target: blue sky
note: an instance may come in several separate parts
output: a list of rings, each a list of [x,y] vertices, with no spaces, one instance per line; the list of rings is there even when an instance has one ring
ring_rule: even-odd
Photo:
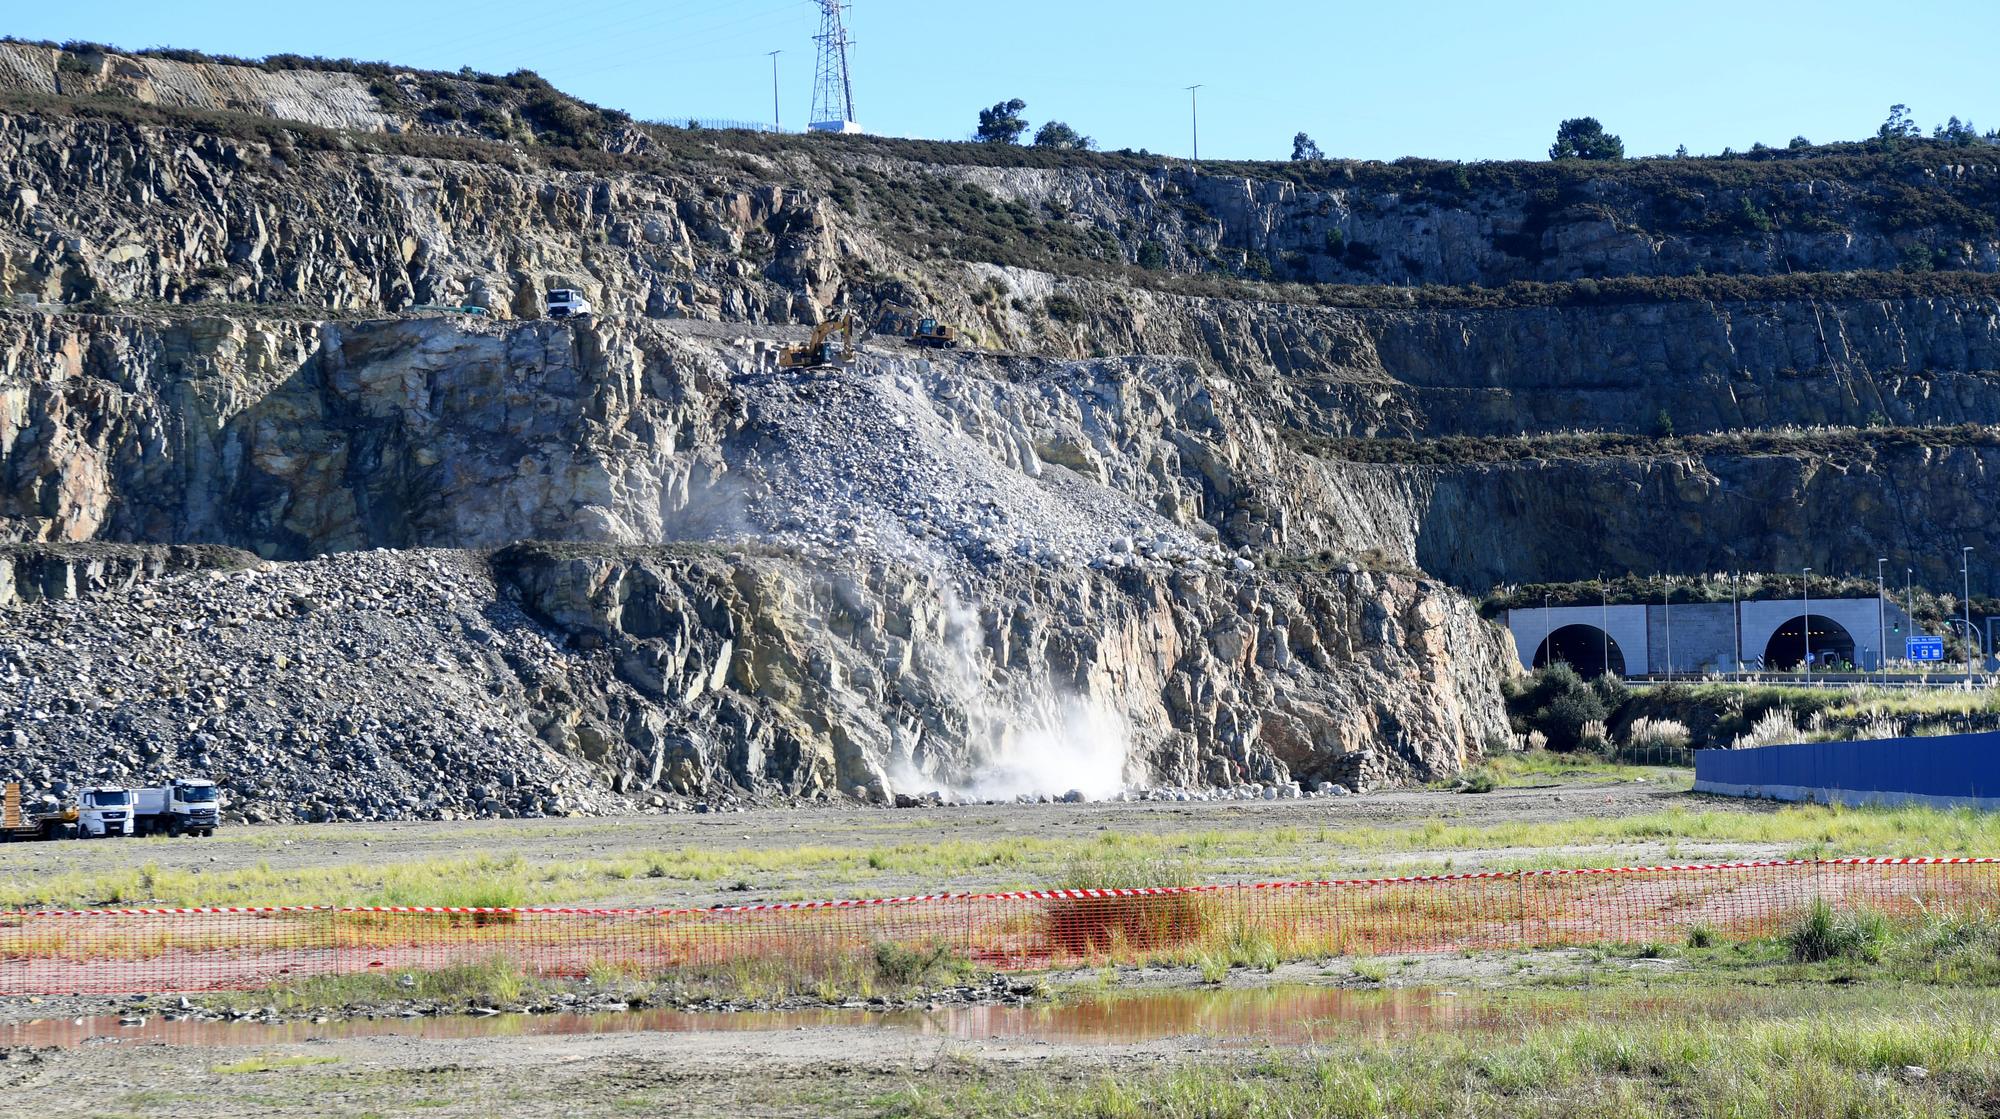
[[[1186,154],[1189,138],[1187,85],[1200,82],[1203,156],[1282,159],[1302,128],[1331,155],[1364,158],[1541,158],[1563,116],[1596,115],[1637,154],[1783,143],[1798,133],[1820,142],[1869,135],[1895,102],[1908,103],[1925,129],[1953,114],[2000,128],[2000,85],[1984,57],[2000,31],[2000,5],[1989,0],[1894,4],[1825,0],[1815,3],[1282,3],[1271,0],[1018,0],[1006,4],[853,0],[857,115],[871,132],[964,139],[982,105],[1020,96],[1033,123],[1059,117],[1108,146]],[[129,47],[168,45],[250,56],[282,52],[379,59],[428,68],[534,69],[573,94],[647,118],[718,117],[767,120],[771,114],[770,50],[779,50],[785,123],[802,123],[809,100],[818,5],[810,0],[484,0],[479,3],[67,0],[63,4],[13,5],[0,30],[15,37],[106,41]]]

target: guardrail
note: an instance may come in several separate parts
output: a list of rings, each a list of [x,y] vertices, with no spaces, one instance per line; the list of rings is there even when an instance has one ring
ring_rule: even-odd
[[[139,993],[256,989],[320,976],[427,971],[498,960],[539,977],[576,977],[604,967],[631,974],[742,973],[765,965],[791,983],[854,974],[887,945],[954,953],[998,971],[1115,962],[1193,962],[1255,943],[1288,958],[1680,941],[1698,924],[1723,940],[1769,935],[1815,898],[1907,915],[2000,906],[2000,859],[1931,858],[1762,861],[1672,866],[1545,870],[1135,889],[1029,891],[683,909],[577,908],[261,907],[31,911],[0,914],[0,994]]]
[[[1968,676],[1962,672],[1872,674],[1868,673],[1815,673],[1810,676],[1794,673],[1702,673],[1686,672],[1670,676],[1664,673],[1621,677],[1622,682],[1634,687],[1645,687],[1673,684],[1693,686],[1719,684],[1797,688],[1894,688],[1917,689],[1963,688],[1969,683],[1975,689],[1992,688],[2000,678],[1986,672]]]

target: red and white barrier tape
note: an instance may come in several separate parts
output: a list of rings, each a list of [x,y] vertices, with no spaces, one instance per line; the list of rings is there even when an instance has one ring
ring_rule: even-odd
[[[303,906],[137,908],[0,912],[0,920],[134,916],[325,914],[472,915],[654,917],[703,916],[861,908],[947,901],[1098,900],[1191,894],[1235,890],[1321,889],[1546,877],[1655,874],[1802,866],[1906,866],[2000,864],[2000,857],[1855,857],[1817,860],[1794,859],[1670,865],[1465,872],[1451,874],[1158,887],[1037,890],[996,893],[947,893],[884,898],[765,903],[704,909],[539,907]]]

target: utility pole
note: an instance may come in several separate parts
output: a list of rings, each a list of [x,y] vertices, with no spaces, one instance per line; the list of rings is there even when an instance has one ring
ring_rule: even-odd
[[[1805,655],[1804,660],[1805,682],[1810,685],[1812,677],[1812,655],[1811,646],[1809,580],[1812,568],[1803,568],[1802,583],[1802,599],[1804,612],[1801,621]]]
[[[1887,557],[1878,557],[1878,658],[1877,671],[1886,685],[1886,660],[1887,656],[1886,635],[1886,606],[1884,596],[1884,567]]]
[[[1603,640],[1603,677],[1610,677],[1609,651],[1611,643],[1608,627],[1608,588],[1604,583],[1603,576],[1600,571],[1598,579],[1601,593],[1601,625]]]
[[[1963,607],[1968,644],[1968,674],[1967,683],[1968,689],[1972,686],[1973,666],[1973,648],[1979,644],[1979,639],[1970,622],[1969,575],[1969,554],[1973,550],[1971,546],[1963,546],[1962,551]]]
[[[774,104],[773,120],[774,126],[779,132],[783,132],[779,96],[779,75],[778,56],[783,53],[782,49],[768,52],[772,62],[773,106]]]
[[[1545,635],[1543,645],[1544,649],[1543,661],[1545,666],[1552,667],[1554,662],[1553,631],[1550,611],[1552,595],[1545,592],[1544,599],[1544,619]]]
[[[1674,665],[1672,653],[1671,632],[1671,579],[1667,578],[1663,587],[1663,612],[1665,628],[1665,653],[1667,677],[1669,684],[1673,679]]]
[[[1193,162],[1199,163],[1198,98],[1197,91],[1204,86],[1198,83],[1185,88],[1190,93],[1191,109],[1191,121],[1193,148]]]
[[[1741,654],[1742,650],[1740,616],[1739,585],[1738,573],[1731,571],[1730,578],[1732,593],[1732,614],[1734,647],[1732,653],[1732,668],[1739,679],[1741,678]]]
[[[1906,612],[1912,624],[1912,636],[1915,632],[1913,581],[1914,567],[1906,567]],[[1908,659],[1907,648],[1906,650],[1906,662]]]

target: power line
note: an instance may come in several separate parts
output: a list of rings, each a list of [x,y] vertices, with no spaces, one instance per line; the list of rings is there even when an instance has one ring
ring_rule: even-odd
[[[509,55],[530,46],[544,52],[552,46],[568,47],[590,42],[602,42],[607,34],[615,35],[623,29],[651,22],[657,17],[646,0],[625,0],[595,13],[595,19],[586,23],[574,21],[530,28],[518,20],[499,19],[469,33],[455,33],[439,45],[440,51],[453,51],[460,66],[472,66],[474,58],[489,54]],[[608,13],[643,7],[649,9],[624,20],[610,19]],[[420,35],[399,33],[399,42],[409,42],[418,39]]]
[[[510,55],[538,69],[588,50],[599,52],[599,58],[626,59],[642,53],[650,60],[667,60],[660,41],[649,33],[694,19],[740,10],[740,4],[726,1],[679,12],[650,12],[620,21],[597,20],[579,29],[579,34],[553,37],[546,31],[515,28],[475,41],[479,51]],[[786,4],[688,29],[665,45],[682,49],[701,41],[699,37],[803,4],[809,0],[791,0]],[[627,44],[623,50],[603,55],[603,46],[607,41]]]
[[[419,41],[435,32],[452,31],[452,37],[442,45],[444,49],[459,51],[500,42],[520,42],[522,29],[517,23],[502,19],[468,32],[457,31],[464,23],[464,11],[449,5],[440,5],[433,9],[433,18],[421,23],[399,27],[396,34],[399,42]],[[658,0],[614,0],[594,11],[595,20],[587,27],[575,24],[568,25],[571,30],[583,35],[600,36],[609,13],[641,6],[652,7]],[[536,40],[548,42],[553,27],[536,31]]]
[[[653,45],[638,43],[625,50],[593,58],[593,72],[612,72],[638,65],[654,66],[695,58],[713,56],[718,45],[748,38],[748,25],[764,23],[790,14],[794,9],[811,0],[790,0],[790,2],[693,30],[685,37],[675,40],[671,49],[663,50]]]
[[[792,2],[749,14],[738,19],[704,28],[701,32],[724,32],[676,42],[672,51],[664,52],[640,48],[640,57],[631,57],[634,52],[628,51],[611,57],[630,60],[595,67],[600,70],[613,70],[632,65],[679,61],[698,56],[705,57],[712,56],[718,44],[749,38],[747,30],[725,30],[771,21],[777,17],[788,16],[793,9],[810,0],[792,0]]]

